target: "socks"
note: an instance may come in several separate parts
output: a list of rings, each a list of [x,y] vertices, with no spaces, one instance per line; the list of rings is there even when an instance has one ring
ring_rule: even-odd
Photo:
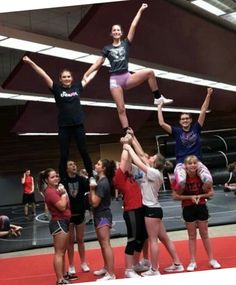
[[[159,89],[156,90],[152,92],[154,96],[154,98],[158,99],[159,97],[160,99],[161,95],[159,91]]]

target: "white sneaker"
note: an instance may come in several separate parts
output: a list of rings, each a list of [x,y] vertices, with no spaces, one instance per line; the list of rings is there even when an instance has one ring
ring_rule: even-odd
[[[150,268],[151,267],[151,263],[148,259],[142,258],[144,259],[141,259],[139,263],[143,266]]]
[[[90,177],[89,182],[89,186],[94,187],[98,186],[97,185],[97,183],[94,177]]]
[[[125,272],[125,277],[128,278],[140,278],[142,277],[138,274],[132,269],[126,269]]]
[[[111,275],[107,272],[102,278],[95,280],[98,281],[102,281],[115,280],[116,278],[117,277],[113,274],[114,275]]]
[[[197,267],[197,266],[196,262],[190,262],[190,263],[187,268],[187,271],[194,271]]]
[[[183,272],[184,270],[184,268],[182,264],[179,264],[177,265],[173,263],[171,266],[165,268],[164,271],[167,272]]]
[[[221,265],[216,261],[218,260],[213,259],[209,261],[210,266],[215,269],[217,269],[221,268]]]
[[[162,94],[160,98],[155,98],[154,100],[154,104],[157,105],[161,104],[163,101],[163,104],[169,104],[173,103],[173,99],[171,99],[165,98]]]
[[[141,262],[137,263],[137,264],[133,266],[133,270],[137,272],[141,272],[148,271],[150,267],[148,266],[144,266],[146,265],[141,264]]]
[[[107,270],[105,268],[101,268],[101,269],[95,271],[92,273],[96,276],[100,276],[103,275],[107,273]]]
[[[140,274],[144,277],[147,276],[152,276],[161,275],[159,271],[158,270],[154,270],[151,268],[147,271]]]
[[[90,269],[87,263],[86,262],[82,262],[84,263],[81,263],[81,268],[83,272],[89,272],[90,270]]]

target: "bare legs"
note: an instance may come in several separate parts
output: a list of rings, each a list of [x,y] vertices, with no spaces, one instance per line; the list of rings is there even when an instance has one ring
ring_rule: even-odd
[[[145,81],[148,81],[149,86],[152,92],[158,90],[158,86],[157,83],[156,78],[153,71],[149,69],[145,69],[132,74],[131,74],[127,81],[125,90],[126,89],[131,89],[141,84]],[[111,94],[116,104],[119,118],[123,129],[129,127],[128,119],[126,113],[124,99],[123,89],[121,87],[111,88]]]
[[[55,273],[56,273],[57,281],[61,281],[63,279],[64,271],[64,262],[65,254],[68,244],[69,237],[69,233],[68,233],[61,232],[53,236],[54,246],[54,259],[53,261]]]
[[[97,230],[96,231],[97,236],[101,249],[104,262],[104,267],[111,276],[114,275],[114,257],[112,248],[110,242],[110,229],[108,226],[104,226],[100,228],[95,229]]]

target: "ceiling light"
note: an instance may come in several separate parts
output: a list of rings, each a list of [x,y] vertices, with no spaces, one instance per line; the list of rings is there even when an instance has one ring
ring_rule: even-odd
[[[47,49],[51,47],[51,46],[43,44],[33,42],[19,39],[13,38],[7,38],[1,41],[0,42],[0,46],[16,49],[33,52],[38,52],[44,49]]]
[[[87,56],[89,54],[81,52],[72,50],[64,49],[65,48],[52,47],[52,48],[40,51],[39,53],[48,55],[58,57],[69,59],[71,60],[76,59],[78,58]]]
[[[1,4],[0,9],[0,13],[23,11],[31,10],[44,9],[62,7],[76,6],[80,5],[84,5],[102,3],[111,2],[115,2],[128,1],[126,0],[42,0],[38,1],[28,0],[20,0],[22,1],[16,0],[8,0]]]
[[[8,37],[4,36],[0,35],[0,41],[7,38]]]
[[[51,103],[55,103],[55,101],[53,97],[40,96],[36,96],[25,94],[10,93],[0,92],[0,98],[7,99],[21,100],[28,101],[34,101]],[[86,106],[96,107],[117,108],[115,102],[103,101],[85,100],[81,99],[81,105]],[[127,104],[125,104],[126,109],[134,110],[149,111],[157,111],[157,106],[149,105]],[[163,111],[166,112],[181,112],[196,113],[200,113],[200,110],[198,109],[175,108],[173,107],[163,107]]]
[[[193,4],[213,14],[217,16],[220,16],[225,14],[226,13],[222,10],[205,1],[201,0],[194,0],[196,1],[192,1],[192,5]]]
[[[42,132],[40,133],[18,133],[19,136],[56,136],[59,134],[57,133],[52,133]],[[104,136],[109,135],[109,133],[86,133],[87,136]]]

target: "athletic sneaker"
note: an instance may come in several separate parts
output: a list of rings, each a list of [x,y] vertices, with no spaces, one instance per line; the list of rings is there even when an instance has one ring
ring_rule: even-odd
[[[86,262],[82,262],[84,263],[81,263],[81,268],[83,272],[89,272],[90,270],[90,269],[87,263]]]
[[[163,104],[169,104],[173,103],[173,99],[171,99],[165,98],[162,94],[160,98],[154,98],[154,104],[157,105],[161,104],[163,101]]]
[[[101,268],[101,269],[95,271],[92,273],[96,276],[100,276],[103,275],[107,273],[107,270],[105,268]]]
[[[56,285],[61,285],[70,284],[70,282],[64,279],[61,280],[56,282]]]
[[[173,272],[183,272],[184,270],[184,268],[182,264],[178,264],[178,265],[173,263],[171,266],[164,268],[165,273],[166,272],[170,272],[168,273]]]
[[[64,276],[65,279],[68,280],[72,280],[70,281],[74,280],[77,280],[78,278],[78,277],[75,273],[71,273],[67,272]]]
[[[142,277],[138,274],[132,269],[126,269],[125,272],[125,277],[128,278],[140,278]]]
[[[210,266],[215,269],[217,269],[221,268],[221,265],[216,261],[218,260],[213,259],[209,261]]]
[[[187,271],[194,271],[197,267],[197,266],[196,262],[190,262],[190,263],[187,268]]]
[[[133,270],[137,272],[141,272],[148,271],[149,270],[149,266],[146,266],[144,265],[140,262],[138,263],[137,264],[133,266]]]
[[[98,281],[102,281],[115,280],[116,278],[117,277],[113,274],[114,275],[110,275],[107,271],[106,273],[102,278],[95,280]]]
[[[151,263],[148,259],[142,258],[144,259],[141,259],[139,263],[144,266],[150,268],[151,267]]]
[[[98,186],[97,185],[97,183],[94,177],[90,177],[89,182],[89,186],[94,187]]]
[[[154,270],[151,268],[147,271],[140,274],[144,277],[149,276],[153,276],[160,275],[160,272],[158,270]]]

